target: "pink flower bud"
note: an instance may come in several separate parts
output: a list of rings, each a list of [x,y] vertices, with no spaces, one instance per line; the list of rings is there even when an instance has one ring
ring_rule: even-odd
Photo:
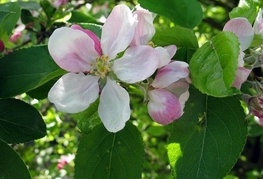
[[[3,51],[5,48],[5,46],[2,40],[0,40],[0,52],[4,52]]]

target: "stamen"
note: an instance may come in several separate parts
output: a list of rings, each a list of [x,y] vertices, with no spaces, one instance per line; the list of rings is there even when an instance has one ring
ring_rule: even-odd
[[[147,43],[149,44],[148,45],[154,48],[155,46],[155,44],[151,41]]]
[[[102,55],[102,56],[97,58],[96,61],[95,69],[92,70],[91,73],[95,74],[95,75],[100,77],[101,78],[105,78],[107,75],[111,70],[109,66],[110,65],[109,63],[108,56],[106,56]]]

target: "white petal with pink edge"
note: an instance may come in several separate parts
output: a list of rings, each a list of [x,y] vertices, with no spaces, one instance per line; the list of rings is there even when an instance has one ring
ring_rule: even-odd
[[[158,68],[160,68],[168,64],[171,60],[174,55],[175,55],[177,48],[175,45],[169,45],[171,46],[161,47],[157,47],[155,48],[157,51],[159,55],[159,63]]]
[[[126,6],[124,5],[118,5],[116,6],[115,6],[111,13],[108,17],[105,23],[102,28],[101,43],[102,50],[104,55],[109,57],[110,60],[115,58],[118,53],[123,51],[128,47],[132,40],[134,35],[136,24],[136,20],[132,14],[131,10]]]
[[[165,48],[161,47],[156,47],[155,50],[157,51],[158,55],[159,59],[158,57],[159,61],[158,68],[160,68],[168,64],[171,60],[170,56],[168,52]]]
[[[164,89],[157,89],[149,91],[149,99],[150,99],[148,103],[148,112],[152,119],[156,121],[157,123],[162,124],[169,124],[173,122],[176,119],[180,118],[182,114],[181,111],[181,106],[177,97],[172,93]]]
[[[102,55],[102,51],[99,38],[96,36],[96,34],[91,31],[87,29],[83,29],[81,26],[77,25],[72,25],[71,28],[77,30],[79,30],[87,34],[94,42],[95,48],[100,56]]]
[[[130,107],[130,103],[129,105],[130,100],[128,92],[114,81],[109,78],[107,78],[107,82],[103,89],[102,90],[100,97],[100,103],[98,108],[98,112],[101,119],[104,125],[109,132],[113,132],[115,133],[119,131],[124,128],[125,124],[129,119],[131,114]]]
[[[188,83],[187,79],[182,79],[172,84],[165,88],[167,90],[173,93],[179,100],[179,101],[181,108],[181,112],[183,115],[184,111],[184,108],[185,104],[188,99],[190,94],[189,91],[189,81]]]
[[[229,20],[225,25],[222,31],[228,31],[232,32],[238,37],[242,51],[246,50],[250,45],[251,44],[254,37],[254,32],[252,26],[246,18],[236,18]]]
[[[152,83],[152,86],[156,88],[163,88],[167,87],[173,83],[179,80],[184,78],[188,78],[189,72],[188,68],[188,64],[184,62],[180,61],[174,61],[163,67],[158,70],[154,80]]]
[[[175,54],[177,50],[177,47],[174,45],[171,45],[163,47],[166,49],[170,56],[171,59]]]
[[[54,103],[56,108],[60,111],[70,113],[77,113],[82,111],[89,107],[89,105],[95,101],[98,97],[99,93],[99,87],[98,82],[99,78],[94,76],[90,76],[90,75],[87,76],[82,73],[77,74],[73,73],[70,73],[63,75],[54,85],[51,89],[48,94],[48,98],[50,102]]]
[[[48,49],[50,54],[56,63],[62,68],[70,72],[88,72],[93,68],[92,65],[95,61],[98,54],[95,49],[94,42],[88,35],[81,31],[72,29],[67,27],[61,27],[63,28],[56,29],[49,39],[48,44]]]
[[[246,81],[251,71],[250,69],[247,69],[243,67],[238,67],[237,71],[236,72],[236,77],[234,83],[233,82],[232,86],[238,88],[236,89],[240,89],[242,84]]]
[[[138,21],[133,39],[131,43],[131,46],[140,45],[146,45],[152,38],[155,33],[155,28],[153,24],[153,20],[154,18],[152,13],[147,10],[143,9],[144,8],[140,8],[133,13],[133,14],[137,19]]]
[[[255,34],[259,34],[263,35],[263,20],[262,15],[263,13],[261,8],[260,8],[256,19],[254,23],[253,27]]]
[[[134,83],[145,80],[153,74],[157,68],[159,63],[158,56],[158,55],[155,49],[149,46],[143,45],[141,46],[136,46],[128,48],[120,59],[115,60],[113,65],[112,68],[114,72],[119,79],[124,82],[130,83]]]

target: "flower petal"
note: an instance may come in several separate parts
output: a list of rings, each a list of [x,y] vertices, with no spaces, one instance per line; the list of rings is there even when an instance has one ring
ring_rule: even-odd
[[[174,45],[169,45],[171,46],[163,47],[156,47],[155,49],[158,53],[159,59],[159,63],[158,68],[160,68],[166,65],[170,62],[172,57],[175,55],[176,51],[176,46]]]
[[[185,113],[184,112],[184,110],[185,104],[188,99],[190,94],[188,90],[189,88],[189,81],[188,83],[187,79],[182,79],[178,81],[174,83],[173,83],[167,87],[165,89],[173,93],[179,100],[179,101],[181,108],[181,114]]]
[[[252,27],[248,20],[245,18],[236,18],[229,20],[225,25],[222,31],[228,31],[232,32],[238,37],[242,51],[246,50],[250,45],[252,41],[254,36],[254,32]]]
[[[131,112],[129,103],[130,101],[129,95],[127,91],[116,83],[117,82],[110,80],[112,79],[107,78],[107,82],[103,89],[101,93],[100,100],[100,102],[98,110],[99,115],[104,125],[109,132],[117,132],[124,128],[126,122],[129,120]]]
[[[115,6],[111,13],[108,17],[105,23],[102,28],[101,44],[103,52],[104,55],[109,56],[109,59],[114,59],[118,53],[124,51],[129,45],[134,35],[136,24],[136,20],[133,16],[131,11],[127,6],[123,5],[117,5],[119,6]]]
[[[177,47],[174,45],[171,45],[163,47],[166,49],[170,56],[170,58],[174,58],[173,57],[175,54],[177,50]]]
[[[98,97],[99,92],[98,77],[92,76],[86,76],[82,73],[77,74],[73,73],[69,73],[64,75],[54,84],[54,85],[51,89],[48,94],[48,98],[51,102],[55,104],[56,108],[60,111],[66,112],[69,113],[77,113],[82,111],[89,107],[89,105],[95,101]]]
[[[97,38],[96,34],[91,31],[87,29],[83,29],[81,26],[77,25],[72,25],[71,28],[74,29],[79,30],[85,33],[93,40],[95,44],[95,48],[96,50],[100,56],[102,55],[102,51],[100,41],[98,37]]]
[[[262,9],[260,8],[256,19],[254,23],[253,27],[255,34],[259,34],[263,35],[263,22],[262,13]]]
[[[133,15],[138,18],[137,19],[138,21],[133,39],[131,43],[131,46],[140,45],[146,45],[152,38],[155,33],[155,28],[153,24],[153,22],[154,18],[152,13],[147,10],[143,9],[144,8],[140,8],[133,13]]]
[[[150,100],[148,104],[148,112],[152,119],[161,124],[169,124],[172,122],[176,119],[180,118],[182,114],[181,111],[181,107],[179,101],[175,95],[170,92],[163,89],[155,89],[148,92]]]
[[[94,42],[88,35],[81,31],[65,27],[61,27],[63,28],[56,29],[49,39],[48,46],[49,52],[52,57],[57,64],[62,68],[70,72],[89,72],[92,68],[92,63],[94,63],[96,58],[98,54],[94,47]]]
[[[149,46],[143,45],[141,46],[136,46],[128,48],[120,59],[115,60],[113,65],[112,68],[114,72],[120,80],[129,83],[134,83],[145,80],[147,78],[153,74],[157,68],[159,62],[158,57],[158,55],[155,49]]]
[[[163,67],[158,70],[154,80],[152,83],[152,86],[156,88],[163,88],[167,87],[173,83],[179,80],[184,78],[188,78],[189,72],[188,68],[188,64],[184,62],[180,61],[174,61]]]
[[[250,69],[247,69],[243,67],[238,67],[237,71],[236,72],[236,77],[234,83],[233,82],[232,86],[238,88],[236,89],[240,89],[242,84],[246,81],[251,71]]]

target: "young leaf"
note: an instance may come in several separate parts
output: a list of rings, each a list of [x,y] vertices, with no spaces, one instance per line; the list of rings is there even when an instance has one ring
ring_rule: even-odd
[[[13,149],[7,144],[0,139],[0,167],[1,171],[0,174],[0,178],[2,179],[7,178],[5,179],[17,178],[30,179],[31,177],[27,168],[23,161],[21,159]]]
[[[193,84],[197,88],[202,92],[209,95],[217,97],[223,97],[236,94],[238,93],[238,90],[231,87],[234,81],[238,63],[239,49],[239,44],[238,40],[236,36],[230,32],[220,32],[209,42],[206,43],[200,48],[195,52],[190,61],[189,67]]]
[[[128,179],[141,178],[141,174],[143,165],[144,151],[142,139],[140,133],[135,126],[128,122],[123,130],[117,133],[112,133],[108,132],[102,124],[97,127],[90,133],[88,135],[84,134],[80,142],[76,158],[75,171],[75,178],[78,179],[108,178],[109,179]]]
[[[245,124],[245,116],[243,108],[241,106],[238,97],[216,98],[201,94],[199,91],[190,89],[190,98],[186,105],[185,112],[181,119],[176,121],[173,126],[174,127],[170,135],[168,147],[167,146],[169,160],[173,171],[174,177],[178,179],[207,178],[207,179],[214,178],[223,178],[231,169],[238,159],[246,141],[247,128]]]
[[[200,24],[202,20],[203,16],[202,8],[201,7],[200,3],[196,0],[168,0],[164,1],[156,0],[139,0],[140,5],[145,8],[160,15],[166,16],[168,18],[176,24],[187,28],[192,28]]]
[[[33,47],[19,50],[12,53],[0,59],[0,82],[1,86],[0,91],[0,97],[5,98],[11,97],[31,90],[36,88],[44,84],[50,80],[63,74],[65,74],[63,70],[59,68],[49,54],[47,46],[39,46],[37,47]]]
[[[41,116],[35,108],[24,102],[16,99],[0,99],[0,139],[1,139],[8,143],[21,143],[29,141],[43,137],[46,135],[46,127],[44,122]]]

